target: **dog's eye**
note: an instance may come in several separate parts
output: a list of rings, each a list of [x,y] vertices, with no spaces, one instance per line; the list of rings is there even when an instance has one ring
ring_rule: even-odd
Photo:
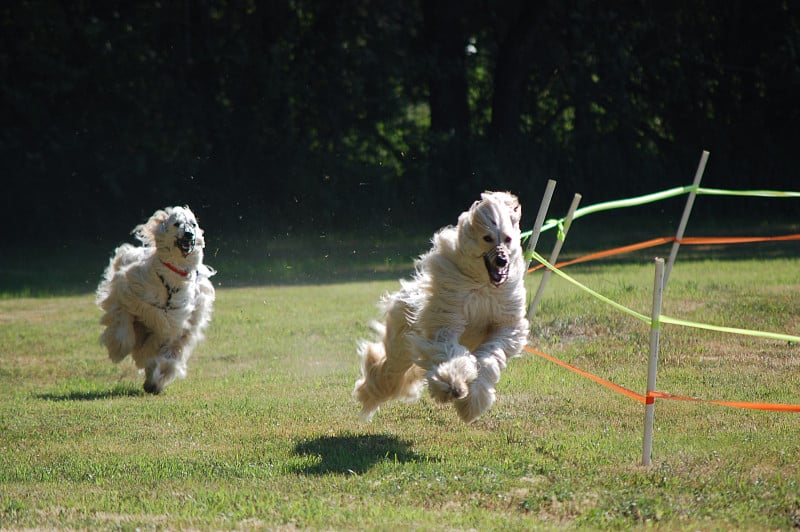
[[[493,238],[489,235],[485,235],[483,238],[484,241],[488,243],[489,243],[493,242]]]
[[[176,222],[172,225],[175,227],[179,227],[180,225],[180,223],[178,222]]]
[[[506,244],[510,244],[512,242],[512,238],[510,236],[506,236],[504,239],[504,241]]]

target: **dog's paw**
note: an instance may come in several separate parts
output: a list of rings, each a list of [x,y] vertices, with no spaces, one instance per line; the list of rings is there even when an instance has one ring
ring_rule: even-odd
[[[442,403],[457,400],[464,400],[469,394],[469,384],[476,379],[478,374],[476,359],[471,355],[467,354],[447,361],[433,367],[428,372],[427,379],[430,393],[434,400]]]
[[[369,388],[367,385],[366,378],[362,377],[356,381],[352,396],[363,405],[358,417],[360,421],[365,422],[371,421],[373,416],[379,407],[380,403],[371,396]]]
[[[493,357],[483,357],[478,362],[478,377],[470,383],[468,396],[461,400],[455,401],[454,404],[460,418],[467,423],[471,423],[475,421],[492,407],[496,399],[495,385],[499,380],[501,368],[505,364],[501,365],[501,361]]]
[[[468,385],[458,380],[453,381],[445,380],[440,376],[436,375],[432,375],[428,380],[430,394],[436,402],[445,403],[454,400],[461,399],[467,396],[468,392]]]
[[[145,380],[143,387],[146,393],[154,395],[158,395],[163,391],[163,386],[158,382],[154,382],[150,380]]]
[[[185,378],[186,374],[186,368],[185,361],[172,359],[165,357],[163,351],[159,356],[149,361],[145,369],[145,375],[144,390],[148,393],[156,395],[162,392],[165,387],[177,378]]]
[[[479,380],[471,382],[469,395],[462,400],[454,401],[454,405],[459,416],[464,422],[468,424],[472,423],[481,417],[485,412],[489,410],[494,403],[496,398],[496,392],[493,386],[487,385]]]
[[[371,422],[374,415],[378,410],[378,407],[371,409],[365,406],[363,407],[358,416],[359,421],[367,423]]]

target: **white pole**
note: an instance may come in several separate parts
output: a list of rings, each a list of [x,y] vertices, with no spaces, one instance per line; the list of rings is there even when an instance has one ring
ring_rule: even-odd
[[[556,182],[555,180],[549,179],[547,183],[546,187],[534,225],[528,241],[527,250],[529,253],[535,250],[548,209],[553,195]],[[526,269],[530,268],[530,260]]]
[[[559,254],[567,235],[575,212],[582,197],[581,194],[575,194],[569,209],[563,226],[563,230],[559,238],[557,238],[549,259],[550,264],[555,264],[558,258]],[[548,269],[543,274],[536,294],[528,309],[528,321],[532,320],[539,302],[542,296],[549,277],[553,273]]]
[[[642,465],[646,466],[650,465],[651,458],[654,418],[654,399],[650,394],[656,390],[656,378],[659,343],[660,319],[664,281],[664,258],[655,258],[656,270],[654,284],[652,314],[651,314],[650,349],[648,366],[647,387],[644,422],[644,435]]]
[[[680,242],[683,238],[686,227],[695,199],[697,189],[702,178],[709,155],[709,151],[703,150],[701,157],[693,182],[693,188],[688,197],[676,235],[676,239],[672,246],[667,264],[665,270],[663,283],[666,288],[680,245]]]

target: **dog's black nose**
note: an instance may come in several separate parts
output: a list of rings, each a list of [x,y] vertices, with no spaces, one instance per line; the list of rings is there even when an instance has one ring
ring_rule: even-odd
[[[498,267],[502,267],[506,266],[508,262],[506,257],[503,255],[498,255],[495,260],[495,262]]]

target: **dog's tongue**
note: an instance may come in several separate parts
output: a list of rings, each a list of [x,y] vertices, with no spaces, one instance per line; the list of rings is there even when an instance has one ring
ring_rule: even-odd
[[[498,286],[502,285],[505,281],[507,277],[507,267],[502,268],[498,268],[491,264],[491,262],[486,258],[485,264],[490,280],[494,286]]]
[[[195,247],[195,243],[193,238],[189,239],[190,238],[180,238],[175,241],[177,246],[181,251],[184,258],[193,252]]]
[[[495,286],[499,286],[505,282],[506,278],[503,271],[489,271],[492,282]]]

